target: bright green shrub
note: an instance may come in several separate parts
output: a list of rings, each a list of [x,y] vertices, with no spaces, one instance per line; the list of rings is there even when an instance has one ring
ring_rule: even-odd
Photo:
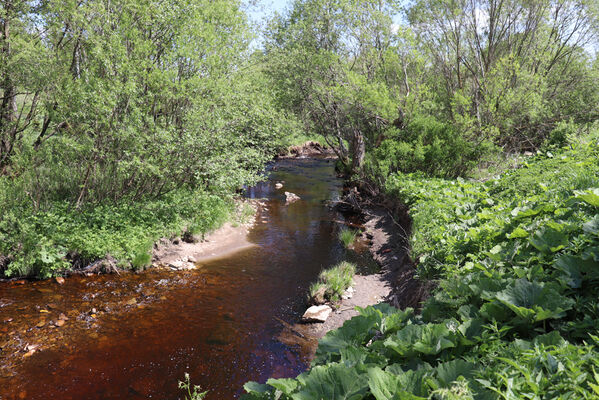
[[[430,116],[417,116],[402,130],[392,128],[388,130],[385,139],[378,148],[373,149],[368,159],[366,169],[370,174],[384,178],[393,173],[398,172],[410,173],[415,172],[422,172],[432,176],[447,177],[464,176],[476,166],[482,157],[492,150],[492,147],[485,142],[476,144],[466,138],[450,124],[441,122]]]

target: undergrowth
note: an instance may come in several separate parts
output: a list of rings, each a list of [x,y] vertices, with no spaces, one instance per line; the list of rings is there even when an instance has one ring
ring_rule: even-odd
[[[595,399],[599,397],[599,308],[596,300],[599,295],[599,145],[591,143],[568,150],[537,156],[517,169],[483,183],[474,181],[433,179],[421,175],[396,173],[387,180],[386,193],[396,196],[409,206],[413,222],[412,247],[420,278],[438,281],[438,287],[417,315],[412,309],[398,310],[386,304],[360,309],[360,315],[346,322],[341,329],[330,332],[321,340],[311,369],[294,379],[269,379],[266,384],[248,383],[246,399],[413,399]]]
[[[202,234],[216,228],[228,219],[234,207],[232,200],[199,191],[179,190],[170,193],[159,199],[145,199],[141,201],[97,205],[89,208],[77,209],[66,203],[52,203],[46,210],[35,211],[25,204],[0,210],[3,217],[0,223],[0,255],[7,256],[10,262],[1,273],[6,277],[25,276],[45,278],[62,274],[73,267],[73,263],[86,264],[110,255],[116,259],[122,268],[142,268],[150,263],[153,243],[160,238],[178,236],[188,227],[196,234]],[[0,199],[2,196],[2,188],[0,184]]]

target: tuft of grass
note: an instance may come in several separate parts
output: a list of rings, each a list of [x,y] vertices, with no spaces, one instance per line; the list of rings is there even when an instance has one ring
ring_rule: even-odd
[[[349,248],[354,242],[356,239],[357,235],[357,231],[350,229],[346,228],[342,228],[338,236],[341,241],[344,245],[345,248]]]
[[[324,270],[320,273],[318,282],[311,285],[310,290],[310,298],[318,300],[319,294],[324,287],[324,301],[336,302],[340,300],[342,295],[351,284],[356,270],[356,266],[350,262],[344,261],[330,268]]]
[[[134,256],[131,262],[132,268],[137,271],[142,269],[150,265],[152,257],[151,251],[152,247],[152,242],[143,246],[141,246],[135,251]]]

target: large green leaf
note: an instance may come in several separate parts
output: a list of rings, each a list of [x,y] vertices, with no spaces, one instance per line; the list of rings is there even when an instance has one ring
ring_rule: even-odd
[[[348,367],[342,364],[336,363],[331,363],[325,366],[317,366],[312,368],[308,374],[299,377],[302,386],[299,392],[292,395],[292,399],[297,400],[356,400],[364,398],[368,391],[368,375],[360,372],[355,368]]]
[[[588,234],[592,235],[599,236],[599,216],[596,216],[596,217],[589,221],[583,224],[583,231]]]
[[[407,358],[413,357],[418,353],[429,355],[439,354],[442,350],[456,346],[456,337],[455,333],[451,332],[446,325],[447,324],[440,324],[409,325],[399,331],[395,334],[387,338],[384,343],[385,347],[390,348],[401,356]]]
[[[593,258],[585,259],[579,256],[567,255],[562,255],[555,261],[554,265],[562,274],[569,286],[573,288],[579,288],[584,280],[591,279],[599,279],[599,262],[595,261]]]
[[[368,370],[368,382],[371,394],[378,400],[415,400],[426,399],[417,395],[412,392],[420,393],[422,384],[422,378],[425,371],[419,372],[409,371],[406,373],[395,374],[384,371],[377,367]]]
[[[508,307],[521,318],[531,322],[538,322],[546,319],[562,317],[574,304],[573,300],[563,296],[553,289],[541,283],[531,282],[523,278],[515,281],[515,283],[496,295],[497,299]]]
[[[297,388],[298,384],[298,380],[287,378],[276,379],[270,378],[266,383],[271,386],[279,390],[286,395],[291,395],[293,391]]]
[[[461,376],[465,378],[471,378],[476,370],[477,368],[476,364],[459,359],[451,361],[439,364],[434,370],[436,374],[436,378],[442,387],[448,387]]]
[[[545,227],[540,230],[535,232],[533,236],[528,240],[535,248],[544,253],[551,253],[556,252],[564,248],[568,243],[568,237],[565,233],[552,227]]]
[[[599,207],[599,188],[593,188],[586,191],[579,191],[575,192],[575,194],[576,198],[581,200],[590,205],[597,207]]]
[[[372,314],[367,316],[359,315],[345,322],[343,326],[326,334],[320,341],[316,353],[315,364],[321,364],[330,361],[338,361],[341,349],[358,346],[363,344],[374,336],[373,328],[377,326],[379,319],[377,315]]]

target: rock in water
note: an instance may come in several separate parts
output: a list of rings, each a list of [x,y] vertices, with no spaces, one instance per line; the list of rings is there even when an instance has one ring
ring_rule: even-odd
[[[57,283],[61,285],[64,284],[65,281],[63,277],[56,277],[55,280]]]
[[[293,193],[289,192],[285,192],[286,200],[286,204],[289,204],[294,202],[301,199],[300,198],[298,195],[297,195]]]
[[[283,184],[279,182],[278,181],[275,185],[276,190],[277,189],[281,189],[283,186]]]
[[[325,322],[327,318],[328,318],[332,311],[331,307],[327,305],[323,305],[319,306],[312,306],[308,308],[302,317],[302,320],[306,322]]]

